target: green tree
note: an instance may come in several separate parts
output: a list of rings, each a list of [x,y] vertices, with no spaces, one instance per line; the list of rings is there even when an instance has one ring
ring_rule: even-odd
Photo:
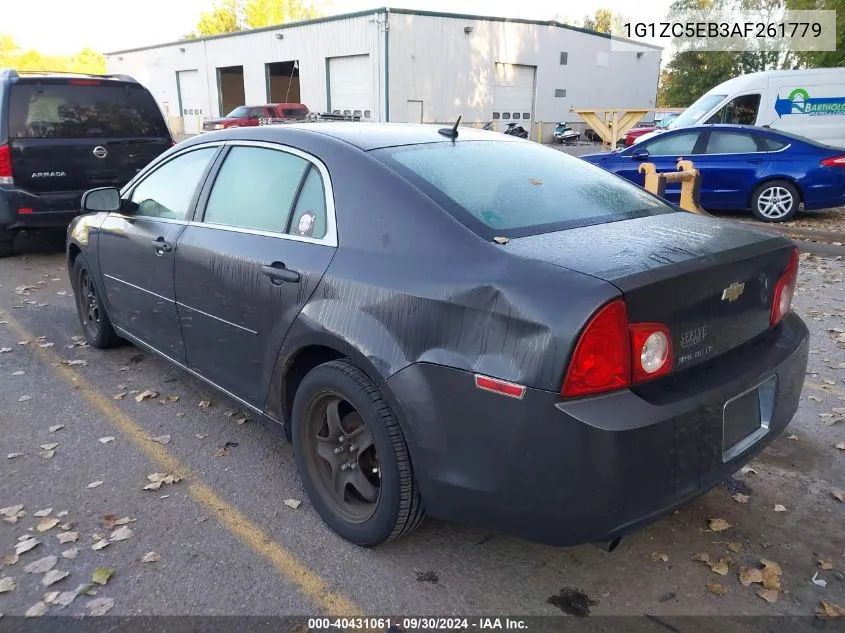
[[[193,39],[304,20],[311,19],[319,16],[316,7],[304,0],[217,0],[210,11],[203,12],[194,31],[184,36],[183,39]]]
[[[595,13],[594,24],[595,22],[595,30],[604,33],[610,33],[612,25],[612,15],[611,11],[605,8],[599,8]]]
[[[836,51],[818,51],[798,52],[796,56],[800,62],[810,68],[845,67],[845,0],[786,0],[786,5],[789,10],[836,10]]]
[[[12,36],[0,34],[0,68],[11,68],[21,71],[63,71],[100,74],[105,73],[106,67],[104,56],[88,48],[70,56],[52,56],[44,55],[34,49],[24,49],[17,45]]]

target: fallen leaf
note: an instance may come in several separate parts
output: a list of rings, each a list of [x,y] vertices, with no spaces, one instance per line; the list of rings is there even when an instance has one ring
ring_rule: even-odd
[[[59,526],[60,528],[61,529],[66,531],[70,530],[75,526],[75,522],[67,522]]]
[[[54,342],[46,342],[44,343],[39,344],[40,349],[41,348],[50,348],[54,346]],[[47,306],[44,303],[43,305],[39,305],[39,307]]]
[[[53,591],[45,594],[43,600],[46,604],[53,604],[60,595],[60,591]]]
[[[725,595],[728,593],[727,589],[720,584],[716,583],[709,583],[704,586],[712,593],[721,596]]]
[[[47,572],[42,579],[42,586],[48,587],[65,578],[70,575],[68,571],[52,570]]]
[[[151,551],[142,556],[141,562],[148,563],[157,562],[161,560],[161,555],[155,551]]]
[[[15,547],[15,554],[19,555],[28,551],[29,551],[41,543],[36,539],[33,538],[17,543]]]
[[[28,573],[45,573],[53,569],[57,562],[57,557],[54,555],[49,555],[32,562],[25,567],[24,571]]]
[[[28,618],[33,617],[39,617],[45,615],[49,606],[40,600],[34,605],[30,607],[26,611],[24,615]]]
[[[495,242],[499,243],[497,244],[505,245],[509,242],[509,238],[501,236],[497,236],[493,238]]]
[[[195,436],[196,438],[202,440],[209,436],[206,434],[195,434]]]
[[[748,586],[754,583],[763,583],[762,569],[744,566],[739,569],[738,577],[743,586]]]
[[[732,552],[733,552],[737,553],[741,551],[742,547],[741,543],[735,542],[729,542],[727,545],[728,549]]]
[[[818,578],[818,572],[815,572],[813,577],[811,578],[811,582],[814,584],[823,588],[827,588],[827,581],[823,579]]]
[[[79,536],[78,532],[63,532],[56,535],[60,544],[64,544],[77,541]]]
[[[34,517],[38,517],[40,518],[49,516],[52,512],[53,508],[51,507],[49,508],[44,509],[34,512],[33,515]]]
[[[18,562],[19,558],[17,554],[5,554],[0,561],[0,566],[8,566],[16,564]]]
[[[6,517],[10,517],[14,516],[24,508],[23,504],[18,505],[10,506],[1,508],[0,509],[0,515]]]
[[[165,445],[170,443],[172,437],[168,434],[149,438],[155,442]]]
[[[209,408],[212,404],[210,400],[202,400],[198,403],[198,407],[205,409]]]
[[[787,439],[795,441],[799,441],[799,437],[796,435],[794,434],[792,434],[788,436]]]
[[[739,493],[735,493],[730,497],[735,501],[742,504],[747,504],[751,496]]]
[[[740,469],[741,474],[751,474],[756,475],[757,471],[753,468],[749,466],[745,466]]]
[[[169,404],[177,402],[179,400],[179,396],[177,395],[167,395],[159,400],[160,403],[165,404]]]
[[[72,547],[62,552],[61,555],[64,558],[69,559],[73,559],[77,558],[79,552],[78,547]]]
[[[86,366],[88,365],[88,361],[83,359],[73,359],[71,360],[67,360],[66,359],[65,364],[69,366]]]
[[[150,398],[154,398],[158,396],[158,392],[153,390],[148,390],[143,391],[137,395],[135,397],[136,402],[141,402],[146,399]]]
[[[126,525],[130,523],[136,522],[138,520],[128,517],[123,517],[119,519],[118,519],[113,522],[113,525],[121,526],[122,525]]]
[[[55,432],[64,428],[65,428],[65,424],[58,424],[49,427],[49,432]]]
[[[115,400],[121,400],[128,394],[125,392],[119,392],[111,397]]]
[[[818,612],[822,615],[830,617],[845,617],[845,608],[831,602],[828,602],[822,599],[820,602],[821,607]]]
[[[129,371],[131,367],[127,366],[120,366],[122,367],[118,367],[117,371]]]
[[[731,524],[723,519],[720,518],[708,519],[708,525],[709,529],[715,532],[727,530],[731,527]]]
[[[24,402],[28,401],[32,399],[32,395],[24,395],[18,398],[18,402]]]
[[[762,583],[765,589],[780,590],[780,574],[776,573],[772,568],[768,568],[763,570],[762,571]]]
[[[9,459],[13,459],[21,456],[25,453],[15,452],[17,453],[11,453],[7,454],[6,458]]]
[[[8,353],[12,352],[12,348],[6,347],[0,347],[0,353]]]
[[[86,487],[90,489],[96,488],[100,486],[105,482],[99,480],[89,483]]]
[[[225,446],[217,448],[214,452],[213,450],[212,456],[216,457],[229,455],[228,454],[228,448]]]
[[[54,456],[55,452],[54,450],[49,450],[39,453],[39,454],[42,458],[49,459],[50,459]]]
[[[845,441],[844,441],[837,443],[835,446],[837,449],[845,451]]]
[[[833,564],[832,562],[828,560],[821,559],[817,561],[817,562],[819,566],[822,570],[832,570],[833,568]]]
[[[101,550],[109,545],[109,541],[105,539],[102,539],[98,541],[93,545],[92,545],[91,549],[95,551]]]
[[[183,412],[177,412],[176,415],[177,418],[183,418],[185,415],[185,413]]]
[[[778,575],[782,575],[782,569],[779,564],[773,561],[766,559],[760,559],[760,563],[764,566],[765,569],[769,569]]]
[[[722,576],[727,575],[730,566],[732,562],[730,559],[725,558],[721,558],[718,562],[709,562],[708,565],[713,572]]]
[[[232,418],[239,426],[245,423],[250,421],[251,419],[250,415],[246,412],[240,412],[233,415]]]
[[[16,588],[16,584],[13,578],[5,576],[0,577],[0,593],[4,593],[12,591]]]
[[[95,569],[92,578],[92,582],[101,585],[106,585],[108,581],[114,573],[116,571],[112,568],[103,567],[99,567]]]
[[[831,492],[831,496],[836,499],[840,502],[845,503],[845,490],[837,489],[832,489]]]
[[[787,511],[786,507],[780,504],[775,504],[774,507],[774,511],[777,512],[785,512]]]
[[[704,552],[698,553],[692,556],[691,560],[698,562],[710,563],[710,559],[709,554]]]
[[[132,529],[126,526],[124,526],[112,532],[109,538],[110,541],[115,542],[124,540],[128,539],[132,537],[134,533]]]
[[[163,485],[168,485],[180,482],[182,477],[178,475],[171,475],[164,473],[153,473],[147,476],[147,481],[152,482],[143,487],[144,490],[158,490]]]
[[[50,443],[46,444],[43,444],[39,446],[45,451],[50,451],[55,449],[60,444],[56,443]]]
[[[54,527],[59,524],[60,520],[58,518],[50,517],[43,517],[36,527],[37,532],[46,532]]]
[[[778,600],[779,596],[779,591],[775,589],[758,589],[756,593],[760,597],[769,603],[774,603]]]
[[[107,437],[102,437],[97,440],[102,444],[106,444],[115,440],[115,437],[111,436],[105,436]]]
[[[88,614],[91,616],[101,616],[106,614],[114,605],[114,599],[110,598],[97,598],[97,599],[89,601],[86,606],[88,610]]]
[[[658,552],[651,552],[651,560],[655,562],[661,561],[666,563],[669,559],[668,554]],[[297,501],[297,508],[299,504]]]
[[[823,402],[823,399],[819,397],[814,395],[811,395],[807,397],[809,400],[821,403]]]

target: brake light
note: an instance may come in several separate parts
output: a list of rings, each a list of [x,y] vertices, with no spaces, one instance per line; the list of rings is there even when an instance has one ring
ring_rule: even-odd
[[[0,145],[0,185],[13,185],[11,155],[10,146],[8,145]]]
[[[575,348],[561,393],[565,397],[576,397],[596,394],[623,388],[630,385],[631,375],[631,355],[628,334],[627,313],[624,301],[616,300],[606,305],[595,314],[584,330]]]
[[[795,289],[797,284],[798,264],[798,252],[797,248],[793,248],[789,262],[784,272],[776,284],[773,299],[773,303],[770,316],[770,324],[773,326],[780,322],[785,315],[791,310]]]
[[[101,85],[101,82],[99,80],[87,79],[72,79],[68,80],[68,85],[87,85],[85,86]]]
[[[827,158],[821,161],[821,166],[832,167],[845,167],[845,153],[837,156]]]
[[[671,336],[667,327],[660,323],[628,323],[626,304],[620,299],[607,304],[596,313],[584,329],[575,348],[560,395],[568,398],[599,394],[628,387],[669,373],[673,367]]]

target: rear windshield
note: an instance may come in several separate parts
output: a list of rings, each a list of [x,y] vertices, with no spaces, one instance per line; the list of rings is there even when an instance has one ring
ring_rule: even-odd
[[[672,207],[633,184],[600,168],[559,151],[533,143],[490,141],[454,142],[377,149],[370,153],[398,172],[432,197],[464,224],[487,240],[497,236],[516,237],[673,211]]]
[[[158,137],[167,136],[168,132],[159,109],[149,92],[140,86],[124,85],[86,85],[18,83],[11,88],[10,103],[10,136],[17,138],[73,138],[96,137]]]
[[[230,112],[225,116],[228,118],[244,118],[248,115],[250,108],[246,106],[239,106]]]

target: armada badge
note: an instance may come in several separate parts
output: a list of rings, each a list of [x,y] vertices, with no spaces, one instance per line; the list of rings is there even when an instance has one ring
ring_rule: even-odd
[[[744,283],[739,283],[735,282],[723,290],[721,298],[723,301],[734,302],[743,294],[745,285]]]

